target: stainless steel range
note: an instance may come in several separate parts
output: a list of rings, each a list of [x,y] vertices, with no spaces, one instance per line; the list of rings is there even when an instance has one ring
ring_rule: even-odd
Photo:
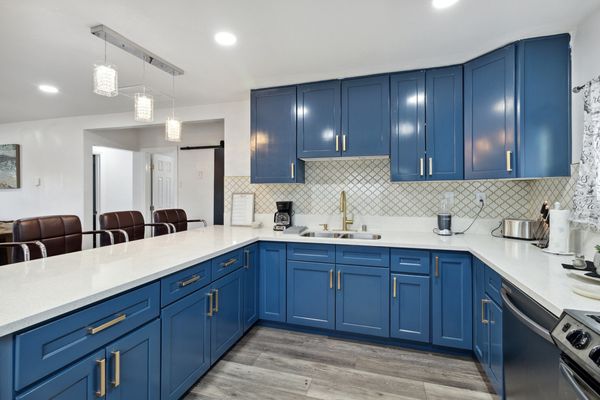
[[[565,310],[556,326],[552,332],[552,337],[562,353],[559,366],[561,377],[559,385],[560,399],[566,399],[595,400],[600,399],[600,311],[589,312],[573,310]]]

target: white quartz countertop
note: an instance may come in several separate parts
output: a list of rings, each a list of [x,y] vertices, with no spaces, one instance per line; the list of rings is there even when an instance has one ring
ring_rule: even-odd
[[[600,310],[600,301],[580,296],[571,291],[572,284],[586,285],[589,290],[600,291],[600,286],[584,282],[569,272],[561,267],[561,263],[570,263],[571,258],[546,254],[528,242],[496,238],[489,235],[468,234],[460,236],[442,237],[429,233],[383,231],[381,240],[334,239],[308,238],[274,232],[270,229],[212,226],[148,239],[0,267],[0,337],[10,334],[152,281],[238,248],[262,240],[356,245],[462,251],[468,251],[494,269],[503,277],[557,316],[565,309]]]

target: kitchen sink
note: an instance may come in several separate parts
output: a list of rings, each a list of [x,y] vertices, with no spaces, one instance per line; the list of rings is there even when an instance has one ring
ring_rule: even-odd
[[[348,239],[371,240],[376,240],[381,239],[381,235],[369,233],[361,232],[346,233],[340,232],[331,232],[323,231],[317,232],[313,231],[309,231],[301,234],[301,236],[306,237],[325,238]]]

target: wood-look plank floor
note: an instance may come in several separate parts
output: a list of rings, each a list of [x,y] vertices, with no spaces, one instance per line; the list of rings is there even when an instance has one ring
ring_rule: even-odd
[[[284,400],[288,399],[353,400],[377,399],[388,400],[412,399],[427,400],[472,400],[493,399],[489,384],[472,358],[443,355],[372,344],[368,344],[328,337],[263,327],[255,327],[208,372],[187,395],[186,400],[245,399]]]

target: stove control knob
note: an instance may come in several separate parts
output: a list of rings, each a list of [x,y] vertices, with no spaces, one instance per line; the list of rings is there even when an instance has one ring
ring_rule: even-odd
[[[567,332],[571,327],[571,324],[567,322],[563,325],[562,330],[563,332]]]
[[[567,341],[575,348],[579,350],[585,349],[589,344],[591,340],[590,333],[584,332],[580,329],[576,329],[569,332],[566,336]]]
[[[598,366],[600,367],[600,346],[596,346],[594,347],[593,347],[589,354],[589,358]]]

